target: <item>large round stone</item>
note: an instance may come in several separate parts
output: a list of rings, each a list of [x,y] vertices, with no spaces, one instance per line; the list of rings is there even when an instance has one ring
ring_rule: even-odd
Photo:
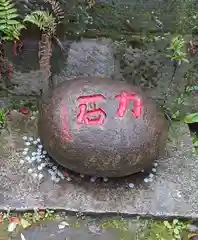
[[[79,78],[65,82],[60,85],[50,93],[44,97],[41,103],[38,125],[38,129],[42,144],[49,154],[53,158],[60,164],[71,170],[81,173],[91,175],[111,177],[117,177],[129,175],[140,171],[151,166],[153,161],[157,159],[164,149],[166,144],[168,128],[166,120],[163,113],[158,109],[155,103],[140,90],[123,82],[104,78],[92,77],[79,77]]]

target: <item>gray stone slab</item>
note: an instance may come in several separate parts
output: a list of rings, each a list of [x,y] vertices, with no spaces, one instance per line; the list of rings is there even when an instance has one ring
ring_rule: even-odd
[[[42,182],[34,179],[27,169],[31,167],[27,162],[20,166],[20,160],[24,159],[23,153],[24,144],[22,137],[23,135],[36,136],[36,120],[30,120],[14,111],[10,117],[7,130],[1,131],[0,146],[0,179],[1,183],[0,192],[0,209],[8,208],[20,210],[37,208],[43,208],[62,209],[75,212],[79,211],[87,213],[107,213],[148,216],[163,217],[177,217],[198,218],[198,187],[197,183],[198,177],[198,157],[193,154],[192,145],[187,126],[179,123],[173,125],[173,130],[170,136],[172,141],[168,143],[168,155],[162,158],[157,161],[158,165],[154,181],[150,183],[144,183],[141,176],[133,176],[126,179],[114,181],[111,180],[107,183],[96,182],[91,184],[90,181],[82,180],[78,177],[73,176],[71,183],[64,180],[55,185],[49,178],[47,174]],[[132,181],[137,186],[133,189],[127,189],[125,185]]]
[[[53,77],[54,85],[56,85],[66,80],[69,80],[78,76],[91,76],[108,77],[112,77],[119,74],[119,63],[115,60],[114,55],[114,46],[113,41],[109,39],[104,38],[99,40],[93,39],[85,39],[81,41],[75,42],[72,43],[69,51],[68,56],[59,74]]]

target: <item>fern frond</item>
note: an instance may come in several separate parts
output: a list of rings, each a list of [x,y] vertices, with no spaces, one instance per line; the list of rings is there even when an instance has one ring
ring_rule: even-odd
[[[57,24],[59,24],[63,21],[64,17],[64,12],[61,7],[59,2],[55,0],[44,0],[45,3],[49,3],[51,5],[52,9],[53,12],[56,18],[57,22]]]
[[[12,3],[12,0],[0,0],[0,30],[3,34],[3,39],[6,40],[10,40],[19,39],[20,33],[23,28],[25,28],[25,26],[19,21],[17,19],[19,16],[18,12],[17,14],[17,10],[15,7],[14,3]]]
[[[51,34],[55,33],[56,27],[55,18],[47,11],[43,11],[37,10],[39,11],[35,11],[25,17],[24,22],[28,22],[33,24],[37,26],[41,31],[48,32],[50,34]]]
[[[22,29],[23,29],[26,27],[22,24],[14,24],[16,25],[11,25],[4,30],[4,32],[5,36],[2,37],[4,41],[5,40],[11,40],[9,41],[15,40],[19,40],[20,34]],[[1,26],[0,28],[1,30]]]

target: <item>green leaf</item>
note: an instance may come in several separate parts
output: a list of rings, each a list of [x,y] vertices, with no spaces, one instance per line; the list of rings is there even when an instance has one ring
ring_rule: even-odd
[[[22,218],[21,217],[20,222],[21,224],[24,229],[31,226],[31,223],[30,223],[26,220]]]
[[[16,25],[20,23],[19,21],[15,20],[8,20],[7,23],[9,25]]]
[[[164,221],[165,228],[166,227],[169,229],[173,228],[172,227],[168,221]]]
[[[187,115],[184,119],[184,122],[188,124],[193,123],[194,123],[198,122],[198,113],[195,113]]]
[[[198,147],[198,140],[197,140],[193,143],[194,147]]]
[[[178,219],[174,219],[173,221],[173,225],[175,225],[180,221]]]

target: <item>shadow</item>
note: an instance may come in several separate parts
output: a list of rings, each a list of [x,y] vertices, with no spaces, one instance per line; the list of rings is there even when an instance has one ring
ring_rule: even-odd
[[[193,124],[188,124],[189,128],[191,132],[192,133],[196,134],[198,137],[198,123],[191,123]]]
[[[146,169],[145,169],[141,172],[136,173],[128,176],[115,178],[108,178],[106,182],[103,177],[98,177],[92,182],[91,180],[92,176],[84,175],[83,176],[80,174],[69,170],[59,164],[48,155],[49,161],[49,166],[56,166],[59,171],[63,173],[67,173],[72,179],[72,184],[76,184],[81,186],[87,189],[95,189],[97,184],[97,186],[101,190],[109,188],[110,189],[117,189],[121,187],[126,186],[126,188],[130,189],[129,185],[131,182],[134,186],[134,189],[140,187],[144,182],[145,184],[144,179],[148,179],[149,174],[153,174],[153,178],[155,174],[156,173],[152,173],[152,169],[156,167],[152,166],[150,168]],[[65,178],[65,180],[62,180],[60,184],[63,186],[68,184],[68,182]]]
[[[13,48],[12,43],[8,42],[5,45],[6,56],[7,56],[9,60],[13,65],[14,69],[22,73],[28,73],[32,71],[36,71],[40,69],[39,60],[39,43],[41,36],[40,32],[33,26],[30,26],[30,28],[22,34],[21,39],[22,40],[24,44],[21,52],[15,56],[12,51]],[[59,39],[64,49],[64,51],[62,51],[58,45],[53,41],[52,42],[52,47],[51,68],[51,74],[52,72],[51,78],[55,75],[60,73],[63,68],[65,68],[66,62],[67,62],[68,52],[70,48],[72,41],[68,40],[65,40],[64,37],[63,37]]]

